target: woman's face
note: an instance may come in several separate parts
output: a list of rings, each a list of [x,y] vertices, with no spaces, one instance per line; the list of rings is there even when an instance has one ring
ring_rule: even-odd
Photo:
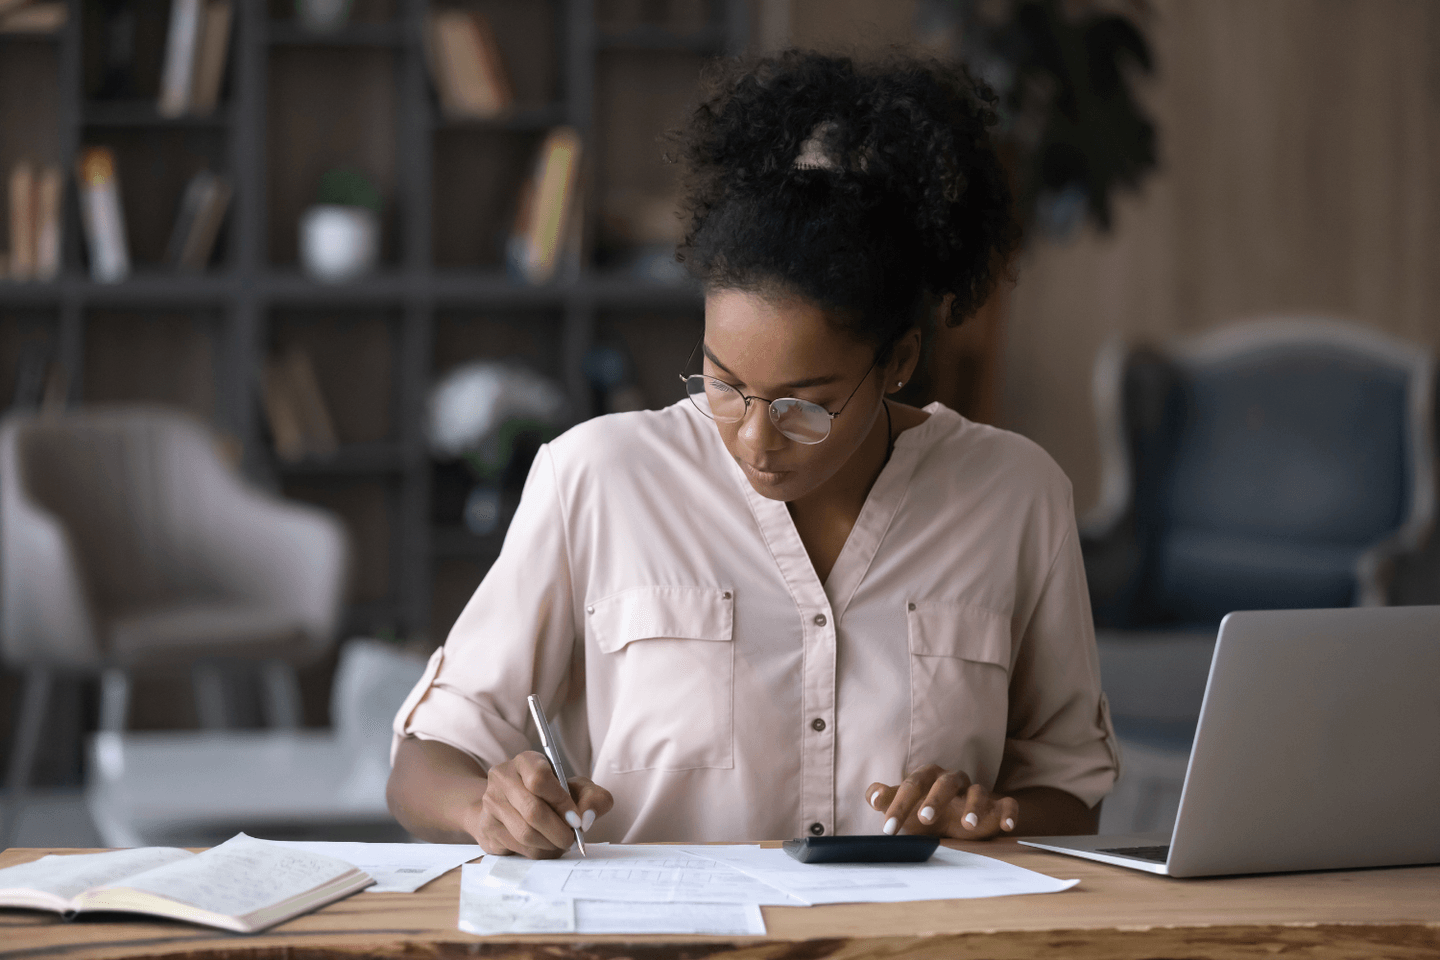
[[[810,401],[832,412],[844,410],[831,421],[829,436],[817,444],[801,444],[777,431],[764,401],[751,401],[743,421],[715,424],[726,447],[759,495],[786,502],[803,498],[840,472],[862,446],[880,419],[885,371],[873,365],[875,349],[834,328],[823,309],[805,300],[722,289],[707,294],[704,342],[704,373],[738,388],[742,394],[773,400],[789,396]]]

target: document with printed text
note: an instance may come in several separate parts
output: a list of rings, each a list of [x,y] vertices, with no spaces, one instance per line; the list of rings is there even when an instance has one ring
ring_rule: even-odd
[[[684,847],[694,856],[717,860],[809,904],[964,899],[1025,894],[1060,892],[1080,883],[1076,880],[1058,880],[990,857],[940,847],[927,862],[904,864],[857,863],[849,864],[807,864],[794,859],[780,849],[746,845]]]
[[[494,861],[489,874],[491,881],[548,897],[639,903],[725,903],[802,906],[806,903],[742,871],[682,847],[661,845],[591,844],[586,858],[572,850],[559,859],[534,861],[518,857],[486,857],[486,862]]]
[[[491,879],[495,865],[511,859],[488,856],[480,863],[463,866],[458,928],[479,935],[559,933],[603,934],[607,933],[654,934],[762,935],[765,931],[763,917],[757,904],[653,902],[630,902],[576,899],[564,896],[549,896],[525,891],[506,882]]]

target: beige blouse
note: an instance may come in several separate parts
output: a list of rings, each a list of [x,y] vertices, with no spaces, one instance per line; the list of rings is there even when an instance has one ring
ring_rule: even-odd
[[[614,793],[616,807],[586,834],[595,841],[751,841],[814,834],[879,832],[882,815],[868,807],[862,792],[872,782],[898,783],[906,770],[933,762],[1003,791],[1045,785],[1065,790],[1092,806],[1108,792],[1118,772],[1117,750],[1103,699],[1069,481],[1045,452],[1017,434],[970,422],[937,403],[925,422],[901,434],[825,584],[818,579],[785,505],[756,494],[724,447],[714,425],[683,400],[667,409],[605,416],[579,425],[539,451],[501,553],[394,720],[395,735],[444,741],[488,767],[533,747],[525,696],[537,692],[565,743],[572,766]]]

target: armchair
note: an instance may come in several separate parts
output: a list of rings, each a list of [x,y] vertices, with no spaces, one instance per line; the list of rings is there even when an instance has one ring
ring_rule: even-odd
[[[152,407],[96,408],[58,416],[13,414],[0,425],[0,653],[26,677],[8,778],[14,804],[25,789],[40,736],[51,679],[58,673],[102,674],[101,729],[124,728],[129,674],[164,664],[200,666],[196,680],[215,677],[203,667],[216,661],[251,660],[262,666],[272,722],[298,724],[298,693],[293,670],[322,656],[334,638],[347,564],[347,541],[339,521],[318,509],[281,501],[246,484],[221,461],[208,429],[183,414]],[[202,719],[215,716],[213,697],[201,691],[196,704]]]
[[[1112,340],[1099,354],[1092,385],[1101,441],[1102,477],[1100,503],[1080,523],[1102,671],[1116,726],[1130,759],[1150,754],[1173,775],[1183,775],[1219,622],[1231,610],[1386,604],[1397,558],[1424,545],[1435,515],[1433,358],[1415,347],[1358,325],[1308,318],[1257,320],[1161,348],[1139,349]],[[1125,807],[1125,798],[1112,798],[1106,809]],[[1175,782],[1168,801],[1179,802]]]

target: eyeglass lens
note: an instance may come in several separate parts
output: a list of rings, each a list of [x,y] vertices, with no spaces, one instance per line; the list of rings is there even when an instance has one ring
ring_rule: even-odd
[[[797,442],[807,444],[819,443],[829,435],[832,419],[828,411],[816,404],[795,398],[782,398],[769,403],[769,417],[779,431],[787,437]],[[692,401],[702,412],[719,422],[738,422],[744,418],[746,411],[746,401],[740,392],[719,380],[701,375],[693,375],[686,379],[687,393]]]

